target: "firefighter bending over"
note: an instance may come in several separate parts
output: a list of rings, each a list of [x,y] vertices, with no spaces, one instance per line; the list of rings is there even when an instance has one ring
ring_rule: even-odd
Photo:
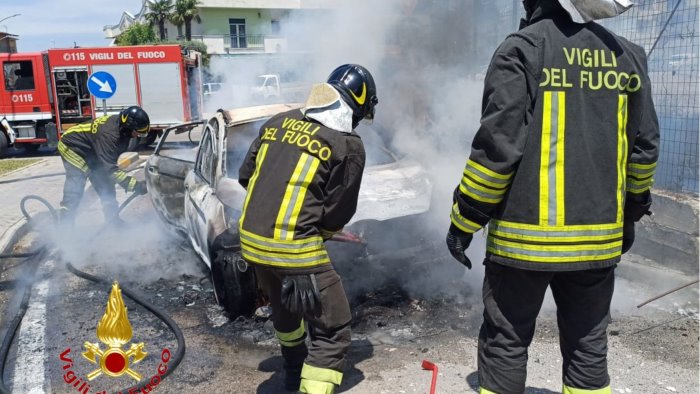
[[[122,223],[118,216],[118,204],[116,198],[115,183],[119,184],[128,192],[143,194],[147,192],[145,181],[138,181],[118,168],[117,161],[120,155],[127,151],[130,139],[148,133],[150,122],[147,113],[139,106],[131,106],[118,114],[100,117],[92,121],[71,127],[62,136],[58,144],[58,148],[66,171],[66,177],[63,194],[63,199],[60,204],[60,218],[63,225],[72,226],[75,220],[76,212],[83,195],[86,181],[88,177],[101,201],[106,222]]]
[[[650,189],[658,155],[659,133],[644,50],[591,21],[623,13],[632,3],[625,0],[524,0],[526,15],[519,31],[507,37],[494,54],[485,79],[481,125],[475,137],[461,182],[455,191],[447,243],[452,255],[470,269],[471,263],[464,253],[476,232],[488,223],[487,249],[483,289],[484,317],[478,340],[478,375],[482,393],[521,393],[525,391],[527,354],[535,329],[535,322],[548,286],[556,303],[563,367],[563,394],[611,393],[607,362],[607,328],[614,283],[614,269],[634,240],[634,223],[647,213],[651,203]]]
[[[285,362],[285,388],[306,393],[332,394],[342,379],[346,353],[350,343],[351,313],[341,280],[331,264],[323,242],[342,229],[355,213],[365,159],[363,142],[353,130],[362,119],[373,119],[375,106],[378,102],[375,83],[370,73],[363,66],[348,64],[339,67],[331,73],[326,83],[314,85],[304,107],[276,115],[261,127],[259,136],[252,144],[239,172],[239,183],[248,190],[240,223],[242,257],[254,266],[258,282],[270,298],[273,322]],[[308,326],[310,346],[307,350],[305,322]]]

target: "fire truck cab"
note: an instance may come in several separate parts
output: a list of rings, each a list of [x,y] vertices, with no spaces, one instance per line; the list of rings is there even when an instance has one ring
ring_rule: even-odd
[[[152,142],[163,129],[174,124],[200,119],[202,104],[200,56],[197,52],[183,51],[179,45],[146,45],[117,47],[52,49],[39,53],[22,53],[0,54],[0,72],[4,80],[0,87],[0,158],[9,146],[24,146],[27,151],[34,151],[42,144],[55,145],[63,131],[76,124],[91,120],[104,114],[114,114],[131,105],[140,105],[150,115],[152,132],[145,142]],[[117,84],[114,95],[105,100],[97,100],[88,90],[88,79],[96,71],[108,72],[113,76]]]

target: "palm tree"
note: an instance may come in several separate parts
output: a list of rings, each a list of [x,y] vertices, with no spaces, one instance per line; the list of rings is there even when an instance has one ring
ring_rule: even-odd
[[[183,23],[185,27],[185,36],[187,41],[191,41],[191,26],[192,20],[196,20],[199,24],[201,20],[198,13],[199,0],[176,0],[175,4],[175,8],[172,14],[171,21],[179,27]]]
[[[150,3],[148,7],[150,11],[144,15],[146,19],[152,26],[157,24],[159,31],[160,39],[163,40],[167,39],[165,31],[165,21],[168,20],[173,10],[173,5],[170,0],[156,0]]]

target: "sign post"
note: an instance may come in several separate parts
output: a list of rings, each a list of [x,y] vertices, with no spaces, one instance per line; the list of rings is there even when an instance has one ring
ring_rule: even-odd
[[[109,73],[102,71],[97,71],[89,76],[87,86],[90,93],[97,99],[102,99],[103,115],[107,115],[106,106],[106,100],[113,96],[115,94],[117,86],[115,78]]]

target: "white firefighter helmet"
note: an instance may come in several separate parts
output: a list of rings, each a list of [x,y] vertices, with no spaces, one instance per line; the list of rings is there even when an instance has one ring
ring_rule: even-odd
[[[570,15],[572,20],[577,23],[586,23],[594,20],[614,17],[623,13],[635,4],[629,0],[558,0],[561,5]]]

